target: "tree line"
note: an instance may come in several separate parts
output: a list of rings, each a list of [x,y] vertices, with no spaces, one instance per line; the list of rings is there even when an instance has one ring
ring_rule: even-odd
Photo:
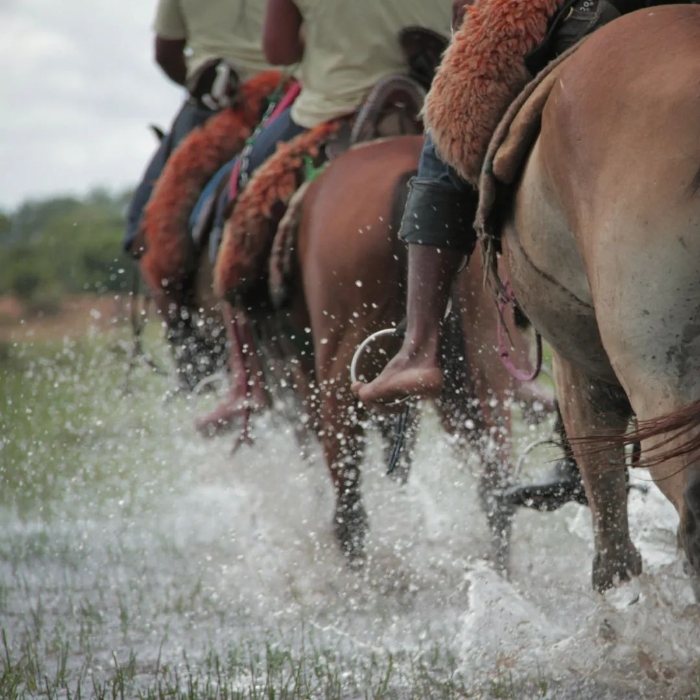
[[[124,235],[126,209],[131,193],[127,191],[114,194],[98,188],[82,198],[58,197],[27,201],[11,213],[0,212],[0,295],[12,294],[26,302],[48,310],[69,295],[92,293],[99,294],[123,292],[130,288],[134,263],[121,251],[121,242]]]

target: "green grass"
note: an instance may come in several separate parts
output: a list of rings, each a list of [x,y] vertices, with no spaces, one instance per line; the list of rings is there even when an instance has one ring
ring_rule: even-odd
[[[4,344],[0,353],[0,480],[0,505],[14,508],[19,514],[50,510],[52,502],[71,493],[90,491],[93,495],[97,484],[102,498],[115,497],[132,470],[126,466],[133,443],[157,430],[157,397],[167,390],[168,383],[145,368],[137,369],[134,379],[139,391],[125,396],[124,389],[127,362],[123,346],[129,340],[125,329],[120,336],[108,338],[83,338],[79,340]],[[42,542],[29,545],[41,549]]]
[[[166,581],[159,577],[158,566],[135,546],[112,536],[98,561],[105,568],[83,579],[85,560],[73,528],[56,536],[52,525],[66,517],[66,503],[75,505],[76,520],[93,515],[100,525],[115,513],[127,523],[133,510],[146,508],[165,489],[175,488],[179,475],[165,469],[163,443],[171,444],[175,425],[192,430],[186,401],[165,402],[171,383],[142,366],[135,371],[132,394],[124,394],[127,333],[69,341],[0,344],[0,516],[16,515],[31,526],[0,538],[0,684],[0,700],[48,699],[147,700],[317,700],[419,700],[573,698],[574,694],[561,695],[549,669],[531,677],[496,667],[485,681],[470,677],[445,640],[432,639],[422,651],[393,653],[332,647],[327,638],[317,639],[300,621],[297,633],[245,628],[247,614],[210,595],[195,561],[169,539],[153,543],[154,553],[168,562]],[[179,659],[156,657],[159,640],[148,637],[146,627],[151,620],[166,621],[163,646],[171,623],[185,648]],[[218,645],[188,644],[188,632],[196,625],[227,629],[240,627],[239,641]],[[169,365],[156,323],[149,328],[148,344],[164,367]],[[113,583],[113,570],[127,571],[133,581]],[[30,577],[49,577],[55,572],[65,580],[33,582]],[[20,616],[12,607],[20,597],[27,603]],[[526,440],[530,431],[519,425],[520,440]],[[683,700],[700,700],[700,676],[697,693]],[[46,527],[30,527],[40,521]]]
[[[536,698],[547,696],[547,683],[541,679],[514,681],[510,673],[497,678],[483,687],[471,686],[459,671],[456,659],[436,648],[412,658],[374,653],[350,660],[335,651],[318,647],[308,636],[300,644],[288,647],[269,641],[229,648],[225,651],[211,651],[197,664],[189,662],[186,652],[178,664],[157,662],[153,668],[143,669],[133,651],[113,656],[112,668],[107,672],[95,672],[92,658],[86,658],[80,667],[69,672],[67,662],[69,647],[65,646],[55,665],[48,667],[42,664],[40,650],[28,644],[18,654],[11,652],[3,632],[3,659],[0,665],[0,696],[5,700],[18,700],[37,696],[75,700],[82,698],[108,699],[137,698],[145,700],[342,700],[346,698],[432,700]]]

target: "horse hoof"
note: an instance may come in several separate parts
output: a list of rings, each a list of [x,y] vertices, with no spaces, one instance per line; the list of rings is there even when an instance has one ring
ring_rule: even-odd
[[[367,514],[358,496],[350,502],[350,499],[342,499],[336,510],[333,523],[335,536],[342,552],[345,556],[349,566],[354,569],[360,569],[365,565],[366,555],[364,546],[366,534],[368,529],[368,519]]]
[[[536,484],[516,486],[505,489],[501,497],[504,502],[515,508],[524,507],[544,512],[554,511],[569,502],[575,502],[587,506],[587,499],[584,486],[576,464],[573,460],[564,458],[556,463],[551,473],[540,483]]]
[[[212,438],[221,436],[232,432],[235,427],[235,422],[234,418],[227,419],[221,418],[215,418],[213,419],[208,416],[204,417],[195,421],[195,429],[199,435],[205,438]]]
[[[642,570],[642,560],[641,556],[635,547],[630,543],[625,546],[623,552],[619,549],[611,548],[604,553],[596,552],[593,563],[592,580],[594,589],[602,593],[619,584],[641,574]]]
[[[248,430],[243,430],[241,434],[237,438],[231,450],[231,456],[233,456],[244,446],[254,446],[254,441],[253,437],[249,434]]]

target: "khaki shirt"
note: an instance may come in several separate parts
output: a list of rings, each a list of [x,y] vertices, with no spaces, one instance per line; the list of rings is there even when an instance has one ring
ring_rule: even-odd
[[[328,120],[353,111],[360,105],[372,87],[380,80],[388,75],[407,72],[407,65],[398,40],[399,30],[409,26],[419,26],[435,30],[449,39],[452,7],[452,0],[294,0],[304,19],[305,48],[299,72],[303,89],[292,108],[292,119],[300,125],[309,128]]]
[[[271,69],[263,56],[262,39],[266,0],[159,0],[153,28],[157,35],[166,39],[186,39],[188,51],[187,61],[188,77],[192,75],[200,65],[213,58],[227,59],[236,69],[241,79],[245,81],[262,71]]]

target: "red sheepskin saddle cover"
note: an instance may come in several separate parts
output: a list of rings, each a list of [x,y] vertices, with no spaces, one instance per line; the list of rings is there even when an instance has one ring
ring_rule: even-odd
[[[230,299],[254,286],[264,275],[266,262],[272,247],[274,236],[281,217],[303,180],[303,173],[309,158],[313,161],[319,158],[321,149],[332,135],[338,132],[346,120],[339,119],[320,124],[286,143],[280,143],[275,153],[257,169],[236,201],[231,215],[225,224],[222,243],[217,257],[214,274],[214,290],[217,296]]]
[[[526,56],[542,43],[546,36],[549,23],[566,0],[477,0],[467,11],[464,20],[446,51],[426,99],[424,114],[426,126],[430,129],[438,152],[465,180],[477,186],[491,136],[509,106],[532,78],[526,66]]]
[[[197,254],[192,237],[189,232],[189,219],[203,188],[218,169],[238,154],[260,119],[268,98],[280,85],[281,75],[278,71],[268,71],[243,84],[239,103],[223,110],[212,117],[201,127],[194,130],[182,141],[168,160],[145,209],[136,246],[142,247],[145,251],[140,262],[142,273],[149,287],[166,289],[172,294],[179,288],[186,288],[186,281],[196,268]]]

